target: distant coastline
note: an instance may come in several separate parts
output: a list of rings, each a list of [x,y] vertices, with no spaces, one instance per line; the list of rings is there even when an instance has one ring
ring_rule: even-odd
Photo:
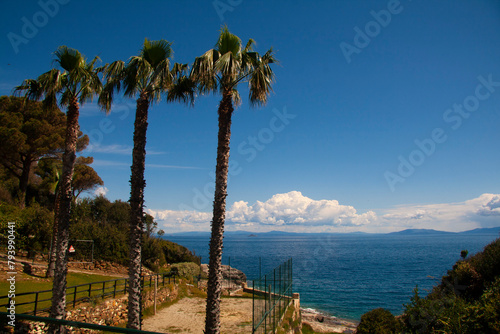
[[[384,233],[354,232],[331,232],[317,233],[297,232],[275,231],[264,232],[246,231],[225,231],[225,235],[238,235],[252,237],[266,236],[295,235],[369,235],[430,235],[439,235],[448,234],[452,235],[463,234],[483,234],[500,233],[500,225],[499,227],[487,228],[478,228],[459,232],[443,231],[431,229],[407,229],[399,231]],[[210,235],[210,231],[189,231],[187,232],[175,232],[164,235],[163,238],[167,238],[169,236],[199,236]]]

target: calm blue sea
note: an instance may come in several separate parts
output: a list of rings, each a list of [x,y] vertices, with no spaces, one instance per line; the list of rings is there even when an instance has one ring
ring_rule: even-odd
[[[439,282],[440,278],[460,257],[461,250],[467,249],[470,255],[478,252],[498,237],[497,231],[487,234],[400,235],[374,235],[356,234],[334,235],[288,234],[260,234],[256,236],[229,234],[225,236],[223,262],[243,271],[250,280],[266,273],[289,258],[293,258],[294,292],[299,292],[301,296],[301,306],[346,319],[359,320],[362,314],[374,308],[383,307],[397,315],[402,313],[404,303],[408,303],[416,284],[424,294]],[[169,236],[165,238],[183,245],[202,257],[202,262],[207,264],[209,234],[192,236]]]

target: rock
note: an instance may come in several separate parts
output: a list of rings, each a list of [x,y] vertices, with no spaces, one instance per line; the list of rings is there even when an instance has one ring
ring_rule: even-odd
[[[223,279],[229,280],[229,279],[237,284],[242,284],[240,283],[246,282],[247,279],[245,274],[241,271],[235,268],[233,268],[227,265],[222,265],[222,275]],[[202,264],[201,267],[204,274],[208,276],[208,265],[206,264]]]

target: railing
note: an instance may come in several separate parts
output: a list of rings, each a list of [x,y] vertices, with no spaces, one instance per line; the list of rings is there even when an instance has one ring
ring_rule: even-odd
[[[66,304],[75,307],[77,303],[84,302],[88,302],[94,299],[110,297],[115,298],[118,294],[126,294],[128,279],[126,278],[112,280],[96,282],[66,287]],[[36,315],[41,313],[45,313],[49,311],[51,302],[52,290],[34,291],[33,292],[19,293],[15,295],[16,301],[16,309],[22,311],[19,313]],[[144,276],[141,277],[142,288],[154,286],[155,275],[159,285],[171,284],[171,278],[175,285],[177,276],[169,274],[159,274]],[[0,304],[0,309],[5,309],[9,306],[10,300],[8,295],[0,296],[0,301],[6,300],[6,303]],[[34,305],[31,311],[29,305]]]
[[[266,334],[270,332],[274,333],[282,318],[288,306],[292,299],[293,278],[292,271],[292,258],[285,262],[267,274],[252,282],[253,299],[252,326],[252,333],[262,333]]]
[[[159,332],[144,331],[135,329],[131,329],[118,327],[107,326],[66,320],[35,316],[31,315],[21,314],[11,314],[7,312],[0,312],[0,316],[4,319],[9,319],[8,317],[12,316],[16,320],[25,320],[38,322],[42,322],[48,324],[52,323],[53,324],[64,326],[97,330],[106,332],[130,334],[130,333],[153,334],[159,334]],[[5,325],[3,324],[0,322],[1,325]]]

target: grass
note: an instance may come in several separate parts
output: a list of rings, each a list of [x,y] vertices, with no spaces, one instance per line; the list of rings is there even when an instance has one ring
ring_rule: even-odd
[[[197,297],[202,298],[206,298],[206,292],[203,291],[194,286],[189,286],[184,283],[177,286],[178,290],[178,294],[175,299],[166,301],[158,305],[157,306],[157,311],[162,309],[173,305],[183,298],[193,298]],[[144,318],[146,318],[154,315],[154,306],[143,309],[143,314]],[[174,286],[169,284],[169,288],[172,292]]]
[[[52,279],[38,278],[22,273],[18,273],[16,276],[16,287],[15,291],[16,295],[16,312],[20,313],[31,312],[34,308],[34,304],[20,305],[19,304],[35,301],[35,295],[33,294],[22,296],[18,295],[24,293],[48,290],[52,290]],[[75,273],[69,272],[67,278],[67,285],[68,287],[72,286],[116,279],[117,277],[113,276],[99,275],[95,275],[83,273]],[[42,309],[50,307],[50,299],[52,295],[51,291],[40,293],[37,300],[46,300],[39,303],[38,302],[37,309]],[[0,296],[6,296],[9,292],[10,283],[3,279],[0,283]],[[86,291],[77,292],[77,298],[83,297],[88,295],[88,290]],[[7,297],[0,299],[0,304],[6,304],[8,301]],[[94,295],[99,294],[99,291],[93,291],[98,288],[93,286],[92,288],[93,292],[90,294]],[[73,301],[73,294],[67,296],[68,301]],[[5,311],[5,307],[1,307],[0,310]]]
[[[303,324],[302,327],[302,334],[335,334],[335,332],[331,332],[327,333],[319,332],[314,331],[310,325],[308,324]]]

